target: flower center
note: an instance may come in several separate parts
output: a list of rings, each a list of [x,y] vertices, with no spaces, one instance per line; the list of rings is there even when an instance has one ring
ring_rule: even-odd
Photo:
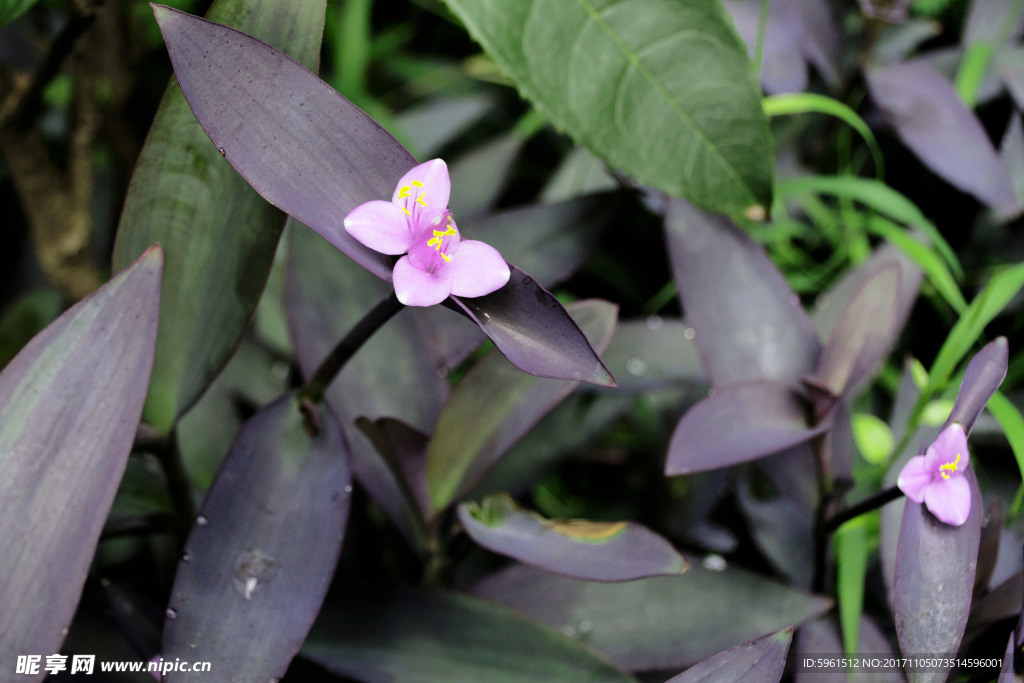
[[[453,224],[452,216],[449,211],[446,216],[446,221],[445,230],[432,230],[433,237],[427,243],[428,246],[433,247],[446,262],[451,262],[451,257],[443,250],[447,247],[445,238],[451,236],[459,234]]]
[[[425,190],[421,181],[413,180],[410,185],[406,185],[399,188],[398,198],[406,200],[402,208],[405,213],[409,216],[413,216],[413,212],[409,209],[410,203],[415,211],[417,204],[427,207],[427,203],[425,199]]]
[[[958,453],[955,460],[944,464],[940,466],[940,473],[943,478],[948,480],[950,477],[950,473],[957,471],[960,458],[960,454]]]

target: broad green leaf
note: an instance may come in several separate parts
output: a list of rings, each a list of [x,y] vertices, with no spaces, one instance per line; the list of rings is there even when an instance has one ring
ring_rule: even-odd
[[[458,507],[458,517],[469,536],[485,548],[551,572],[580,579],[596,581],[628,581],[655,575],[676,575],[686,571],[688,564],[669,542],[641,525],[631,522],[604,522],[548,519],[519,507],[506,494],[496,494],[478,503],[464,503]]]
[[[527,0],[520,2],[491,2],[487,0],[446,0],[450,8],[518,86],[519,90],[556,126],[640,182],[675,196],[684,197],[708,210],[732,214],[763,215],[771,204],[773,152],[755,78],[743,44],[719,0]]]
[[[191,406],[225,365],[253,314],[270,270],[285,216],[267,203],[235,172],[204,133],[182,95],[176,80],[172,80],[166,91],[132,178],[118,230],[113,260],[114,271],[122,270],[150,244],[160,242],[166,255],[165,282],[156,358],[144,419],[167,433],[181,414]],[[209,14],[210,19],[235,26],[283,50],[311,68],[317,65],[324,18],[325,0],[297,3],[287,0],[219,0]]]
[[[532,377],[519,372],[498,354],[492,353],[473,368],[456,388],[451,399],[439,416],[427,454],[427,482],[434,511],[440,511],[475,483],[517,441],[538,421],[579,385],[575,382]],[[578,303],[570,307],[585,335],[593,340],[593,345],[599,352],[607,346],[614,328],[617,308],[606,302],[594,300]]]
[[[58,652],[78,603],[104,522],[112,504],[135,437],[153,361],[159,306],[162,253],[154,246],[132,266],[58,318],[30,342],[0,373],[0,526],[0,540],[9,551],[0,556],[0,657],[10,676],[17,655]]]
[[[885,464],[891,455],[895,445],[893,434],[888,424],[876,416],[868,413],[858,413],[851,416],[853,434],[858,450],[867,462],[877,465]]]
[[[323,610],[301,654],[333,672],[365,681],[400,681],[404,683],[429,683],[444,682],[533,683],[544,681],[572,683],[626,682],[635,680],[575,639],[512,610],[473,597],[447,592],[426,592],[404,588],[388,594],[354,596],[345,600],[343,607]]]
[[[322,405],[311,408],[319,411],[319,433],[312,434],[294,393],[288,393],[255,414],[241,429],[207,495],[182,553],[166,613],[162,656],[166,659],[212,661],[215,673],[172,672],[163,675],[163,681],[237,680],[262,682],[283,676],[319,612],[341,550],[351,497],[347,446],[332,412]]]

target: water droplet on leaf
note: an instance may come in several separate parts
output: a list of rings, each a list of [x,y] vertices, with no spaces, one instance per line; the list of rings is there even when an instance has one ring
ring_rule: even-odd
[[[176,619],[177,615],[176,609],[169,608],[165,611],[165,615],[168,620],[172,620]]]
[[[627,360],[626,365],[627,371],[634,376],[643,376],[646,370],[646,365],[642,359],[634,357]]]
[[[653,315],[646,318],[646,326],[651,330],[657,330],[663,327],[665,321],[659,316]]]
[[[233,578],[233,584],[235,588],[246,600],[250,600],[261,586],[271,580],[276,573],[277,565],[275,560],[258,549],[241,553],[236,560]]]
[[[688,340],[692,340],[695,338],[696,332],[693,327],[688,327],[684,329],[684,337]]]
[[[196,525],[199,526],[205,526],[208,524],[208,520],[205,516],[201,515],[199,515],[196,519]]]

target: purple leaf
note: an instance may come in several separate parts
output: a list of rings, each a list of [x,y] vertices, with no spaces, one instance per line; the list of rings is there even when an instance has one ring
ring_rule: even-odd
[[[793,585],[807,589],[811,588],[814,563],[814,518],[797,504],[782,495],[763,499],[756,496],[748,476],[739,480],[736,490],[737,500],[755,542],[774,568]]]
[[[700,683],[700,682],[753,680],[767,682],[779,681],[782,676],[793,633],[793,628],[786,628],[778,632],[738,645],[699,663],[681,674],[670,679],[665,683]]]
[[[814,377],[835,396],[844,395],[870,377],[876,366],[883,358],[897,331],[894,326],[897,301],[892,292],[900,291],[900,273],[897,265],[889,265],[872,274],[851,298],[840,315],[822,351]]]
[[[355,423],[358,428],[373,444],[376,450],[387,464],[406,497],[409,505],[418,511],[422,519],[428,519],[431,515],[430,501],[425,472],[426,451],[430,436],[394,418],[380,418],[372,421],[360,416]]]
[[[341,549],[350,502],[348,457],[341,433],[330,410],[320,409],[321,432],[311,437],[295,394],[287,394],[254,415],[241,429],[204,502],[184,548],[166,614],[163,658],[211,661],[234,680],[265,680],[283,676],[311,627],[327,591]],[[183,680],[177,673],[165,674],[164,681]]]
[[[895,306],[893,334],[897,334],[902,330],[916,300],[923,275],[921,271],[904,253],[894,246],[887,244],[876,249],[872,256],[855,268],[848,271],[831,287],[818,297],[812,317],[815,327],[822,338],[827,340],[832,334],[835,326],[855,295],[863,289],[866,284],[886,269],[897,267],[899,274],[899,289],[895,294]]]
[[[894,590],[894,614],[897,634],[902,653],[944,653],[952,656],[958,650],[970,610],[981,528],[981,495],[973,470],[968,469],[965,475],[970,484],[972,497],[970,517],[962,526],[956,527],[942,523],[925,510],[925,506],[906,500],[897,550]],[[926,673],[921,680],[945,680],[948,670]]]
[[[242,176],[266,200],[324,236],[332,244],[379,277],[390,279],[391,260],[358,244],[343,228],[342,219],[356,205],[390,196],[397,180],[417,162],[389,133],[299,63],[265,43],[233,29],[157,4],[153,9],[186,100],[214,144]]]
[[[512,273],[509,283],[498,291],[481,297],[462,299],[451,297],[444,305],[467,314],[495,344],[499,351],[516,367],[537,377],[571,380],[609,387],[616,386],[615,381],[579,327],[557,299],[530,276],[515,266],[511,266]]]
[[[244,33],[162,6],[153,7],[185,97],[203,128],[232,165],[265,199],[322,235],[328,241],[378,277],[390,281],[393,259],[362,246],[343,228],[342,219],[357,205],[390,197],[398,181],[417,161],[384,129],[304,67],[282,53]],[[513,267],[513,278],[509,285],[491,295],[469,299],[449,298],[445,304],[468,315],[516,366],[528,373],[614,386],[613,380],[561,305],[522,271]]]
[[[797,665],[794,674],[794,683],[847,683],[848,679],[846,670],[837,666],[826,671],[818,668],[814,669],[800,665],[805,659],[832,658],[840,658],[852,654],[862,654],[880,658],[891,657],[893,653],[886,636],[873,621],[863,614],[859,624],[858,648],[856,653],[844,653],[837,617],[827,617],[808,623],[801,627],[797,634],[794,647]],[[875,683],[902,683],[906,680],[898,668],[887,668],[887,670],[872,672],[871,680]]]
[[[539,379],[518,372],[499,356],[492,354],[475,366],[462,380],[438,419],[427,455],[427,474],[433,511],[442,510],[483,476],[511,446],[556,405],[579,385],[574,382]],[[594,347],[602,351],[607,346],[614,328],[618,308],[606,302],[594,300],[577,303],[570,307],[586,334],[594,340]]]
[[[17,655],[57,653],[76,608],[104,524],[118,488],[138,426],[153,361],[159,311],[160,282],[163,258],[159,247],[152,247],[132,266],[58,318],[30,341],[0,374],[0,523],[0,538],[7,549],[0,564],[0,660],[13,663]]]
[[[692,330],[683,320],[652,317],[645,320],[634,320],[620,323],[610,344],[602,359],[617,378],[620,391],[638,393],[660,388],[670,384],[699,383],[704,382],[704,374],[695,344],[692,340]]]
[[[510,683],[534,683],[540,681],[579,681],[627,683],[634,679],[610,664],[605,658],[576,640],[528,617],[489,602],[453,592],[400,589],[388,594],[348,596],[341,608],[324,610],[303,648],[302,655],[334,673],[364,681],[498,681]]]
[[[566,632],[579,633],[589,644],[610,656],[615,664],[630,671],[677,669],[692,665],[740,643],[811,619],[830,609],[830,600],[797,591],[740,569],[709,570],[702,567],[698,559],[684,576],[656,577],[621,583],[588,582],[562,577],[523,565],[515,565],[487,578],[475,587],[474,593],[531,615]]]
[[[262,200],[219,154],[193,116],[174,79],[167,88],[134,171],[120,220],[113,258],[114,272],[127,267],[146,247],[160,242],[166,257],[156,357],[144,416],[148,423],[165,433],[206,389],[232,356],[261,296],[286,217]],[[314,69],[320,49],[326,3],[322,0],[297,5],[289,0],[221,0],[211,10],[209,18],[239,27],[283,49]]]
[[[419,431],[430,431],[449,393],[443,365],[435,341],[437,334],[432,323],[438,315],[451,316],[443,310],[406,309],[375,333],[372,342],[365,345],[347,364],[326,390],[326,401],[336,415],[351,448],[353,475],[411,542],[418,536],[416,515],[412,515],[398,480],[367,438],[353,426],[357,418],[395,417]],[[375,303],[389,295],[391,286],[365,271],[302,225],[292,224],[288,230],[289,259],[287,264],[285,297],[293,345],[303,375],[308,378],[335,345]],[[345,293],[344,299],[339,302],[339,292]]]
[[[980,350],[967,365],[953,409],[946,425],[956,422],[961,424],[969,436],[975,422],[990,398],[998,389],[1006,375],[1008,360],[1008,345],[1005,337],[999,337]]]
[[[1010,213],[1016,208],[1016,199],[1011,181],[984,129],[975,115],[960,101],[952,84],[925,64],[915,61],[873,68],[866,72],[868,86],[874,100],[896,130],[902,141],[933,171],[961,190],[972,194],[989,207]]]
[[[807,424],[807,407],[805,399],[790,385],[772,380],[761,380],[736,383],[715,390],[712,395],[693,406],[678,423],[669,445],[665,471],[668,476],[685,474],[724,467],[751,460],[803,443],[824,432],[829,426],[826,422],[810,428]]]
[[[695,341],[712,385],[717,388],[735,382],[756,379],[776,379],[794,382],[813,370],[820,348],[817,336],[798,299],[760,246],[726,219],[700,210],[681,200],[671,200],[666,215],[666,236],[675,279],[680,291],[685,317],[695,331]]]
[[[519,508],[508,495],[498,494],[483,500],[480,504],[464,503],[458,507],[458,517],[469,536],[485,548],[547,571],[579,579],[595,581],[629,581],[650,576],[683,574],[688,568],[688,564],[669,542],[641,525],[630,522],[596,522],[581,520],[549,520]]]

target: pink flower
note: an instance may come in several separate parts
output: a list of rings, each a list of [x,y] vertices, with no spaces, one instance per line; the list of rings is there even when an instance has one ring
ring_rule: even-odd
[[[923,502],[934,516],[946,524],[960,526],[968,519],[971,506],[971,492],[969,483],[963,474],[970,462],[966,434],[962,425],[953,423],[944,429],[927,449],[925,454],[911,458],[898,477],[897,486],[909,499],[919,504]]]
[[[352,210],[344,220],[346,231],[370,249],[390,255],[406,254],[395,264],[392,275],[397,298],[406,306],[428,306],[440,303],[450,295],[476,297],[490,293],[504,286],[510,278],[510,269],[496,249],[482,242],[462,239],[451,213],[447,208],[451,186],[446,163],[438,158],[414,167],[401,178],[390,202],[376,200],[365,203]]]

